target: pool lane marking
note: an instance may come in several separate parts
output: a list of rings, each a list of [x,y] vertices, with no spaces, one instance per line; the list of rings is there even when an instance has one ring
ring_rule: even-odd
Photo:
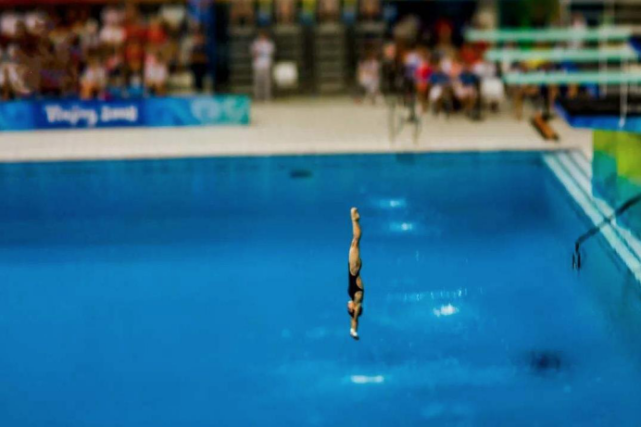
[[[557,157],[566,166],[566,170],[570,170],[570,175],[574,177],[576,182],[587,196],[591,203],[595,205],[601,214],[605,217],[610,217],[615,214],[615,210],[606,202],[598,198],[592,197],[592,172],[586,174],[586,179],[579,179],[579,177],[571,173],[572,168],[566,160],[566,154]],[[641,242],[626,228],[618,224],[616,219],[616,217],[611,226],[622,242],[632,253],[641,265]],[[567,157],[567,158],[572,159],[571,155]],[[589,164],[586,159],[584,163]]]
[[[576,151],[568,152],[569,156],[569,159],[572,160],[575,165],[579,168],[582,173],[588,180],[592,180],[592,171],[591,164],[585,156],[585,155],[580,152]]]
[[[575,182],[586,197],[589,203],[595,207],[602,217],[602,220],[615,214],[615,210],[606,202],[597,198],[592,197],[592,180],[587,178],[581,179],[578,173],[573,173],[573,168],[571,163],[568,159],[567,155],[560,155],[556,158],[564,167],[570,178]],[[604,228],[613,231],[617,237],[618,241],[626,247],[641,267],[641,242],[636,238],[626,229],[617,224],[616,219],[609,226]]]
[[[615,211],[606,203],[591,197],[591,182],[584,177],[581,179],[581,175],[572,164],[573,162],[566,158],[567,154],[545,154],[544,162],[556,176],[594,224],[596,224]],[[629,232],[614,222],[610,226],[603,228],[602,234],[614,250],[628,267],[637,280],[641,283],[641,243]]]

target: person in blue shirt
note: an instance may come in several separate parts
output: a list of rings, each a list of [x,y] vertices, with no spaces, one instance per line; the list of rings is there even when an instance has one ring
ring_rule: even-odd
[[[106,92],[106,96],[107,100],[118,100],[124,98],[126,93],[124,86],[124,81],[122,73],[120,71],[116,71],[111,74],[107,85]]]
[[[434,71],[429,79],[430,89],[429,100],[430,104],[434,105],[434,113],[437,114],[443,110],[444,103],[451,94],[451,80],[447,73],[444,72],[439,62],[437,62],[434,67]]]
[[[454,92],[457,99],[461,104],[465,113],[469,116],[471,116],[474,110],[478,97],[479,78],[472,71],[470,65],[465,65],[464,69],[459,75],[457,80],[454,85]]]

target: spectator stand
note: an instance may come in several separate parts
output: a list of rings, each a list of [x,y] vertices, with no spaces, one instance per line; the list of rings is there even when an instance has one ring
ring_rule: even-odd
[[[324,94],[339,93],[345,91],[349,75],[348,66],[348,57],[347,30],[345,24],[340,21],[339,9],[327,8],[319,17],[321,21],[314,27],[314,40],[313,44],[315,88],[318,93]]]
[[[253,42],[257,34],[255,10],[253,2],[248,0],[238,0],[231,3],[229,11],[230,24],[228,28],[228,50],[229,88],[232,93],[243,94],[248,94],[252,93],[253,87],[253,74],[251,48]]]
[[[11,92],[6,95],[10,100],[0,104],[0,131],[17,130],[108,127],[187,126],[249,123],[249,102],[246,97],[220,96],[212,97],[194,93],[194,79],[189,74],[197,68],[207,74],[208,46],[204,31],[197,21],[187,19],[187,0],[149,0],[130,2],[99,0],[86,1],[74,0],[26,1],[8,0],[2,4],[12,7],[1,11],[0,23],[4,24],[2,43],[10,47],[10,63],[1,63],[12,71]],[[200,63],[193,64],[198,55]],[[190,96],[173,97],[166,94]],[[207,15],[206,5],[202,10]],[[12,20],[14,25],[5,25]]]

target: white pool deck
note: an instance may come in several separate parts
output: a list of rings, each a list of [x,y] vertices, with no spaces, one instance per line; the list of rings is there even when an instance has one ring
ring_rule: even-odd
[[[424,116],[420,138],[414,145],[409,126],[401,133],[395,144],[390,144],[388,126],[388,110],[382,105],[357,105],[348,98],[325,99],[283,101],[253,106],[252,123],[250,127],[212,127],[51,131],[0,133],[0,161],[7,162],[103,159],[191,157],[249,155],[292,154],[411,151],[425,152],[434,151],[551,150],[577,148],[591,156],[591,131],[572,129],[561,119],[554,120],[553,125],[561,137],[560,143],[543,141],[527,120],[516,121],[506,103],[501,113],[488,115],[483,122],[473,122],[458,114],[451,118]]]

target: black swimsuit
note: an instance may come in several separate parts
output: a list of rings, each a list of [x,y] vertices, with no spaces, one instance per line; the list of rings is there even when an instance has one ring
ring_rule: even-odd
[[[348,294],[353,302],[355,299],[355,295],[357,292],[361,292],[362,294],[361,300],[364,296],[364,289],[358,286],[356,282],[358,276],[356,276],[352,275],[350,267],[348,261],[348,274],[349,278],[348,284],[349,282],[348,289]],[[359,272],[360,274],[360,269]]]

